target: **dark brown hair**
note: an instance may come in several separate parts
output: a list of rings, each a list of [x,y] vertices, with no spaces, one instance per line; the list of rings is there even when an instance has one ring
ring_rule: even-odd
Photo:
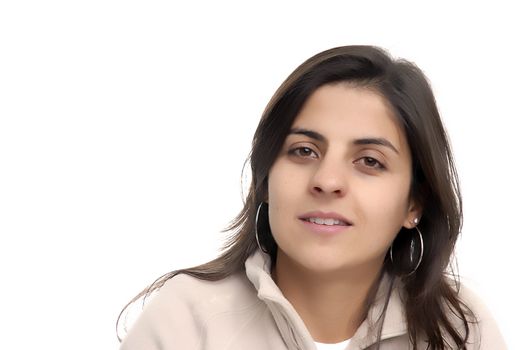
[[[469,332],[469,323],[474,322],[472,311],[458,298],[459,279],[454,276],[451,266],[455,244],[462,226],[462,204],[458,180],[448,139],[440,118],[433,94],[427,78],[415,64],[402,59],[394,59],[382,49],[372,46],[343,46],[324,51],[305,61],[283,82],[269,102],[264,111],[254,136],[249,157],[252,173],[252,182],[242,210],[225,231],[231,233],[220,256],[214,260],[199,266],[170,272],[161,277],[131,300],[122,311],[118,319],[130,304],[158,289],[169,279],[180,273],[211,281],[219,280],[243,270],[246,259],[258,249],[254,227],[257,206],[267,197],[267,182],[269,171],[279,152],[294,120],[307,99],[316,89],[327,84],[345,83],[369,89],[380,94],[388,101],[404,131],[412,154],[412,177],[410,195],[423,207],[423,218],[418,226],[423,235],[425,248],[422,261],[415,273],[408,275],[409,265],[405,258],[409,256],[411,232],[402,227],[394,242],[394,265],[388,255],[384,262],[384,270],[399,279],[403,287],[404,305],[410,341],[415,349],[421,338],[427,341],[429,349],[440,350],[448,346],[465,350]],[[261,215],[258,224],[260,243],[269,253],[274,264],[276,257],[277,246],[271,234],[267,216]],[[455,325],[452,317],[457,318],[463,327]]]

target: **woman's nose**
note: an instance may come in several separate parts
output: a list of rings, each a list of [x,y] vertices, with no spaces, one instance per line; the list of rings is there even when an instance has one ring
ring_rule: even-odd
[[[343,162],[339,160],[328,160],[324,158],[312,176],[310,184],[310,190],[313,195],[334,195],[340,197],[344,196],[347,191],[347,177],[346,170],[343,166]]]

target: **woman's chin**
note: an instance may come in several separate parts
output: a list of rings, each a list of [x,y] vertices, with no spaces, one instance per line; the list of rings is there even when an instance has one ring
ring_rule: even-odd
[[[306,252],[305,251],[288,254],[282,260],[283,263],[289,263],[311,274],[317,274],[325,278],[330,275],[335,276],[350,274],[360,274],[364,271],[374,270],[379,267],[379,261],[375,259],[362,257],[355,253],[351,254],[345,250],[340,252],[330,249],[315,249],[314,251]]]

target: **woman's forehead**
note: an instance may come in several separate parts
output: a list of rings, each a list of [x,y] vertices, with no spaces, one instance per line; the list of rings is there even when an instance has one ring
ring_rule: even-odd
[[[404,149],[408,145],[402,128],[388,101],[382,96],[370,89],[340,84],[323,86],[317,89],[308,99],[294,121],[291,130],[302,129],[311,130],[323,136],[325,142],[343,140],[349,141],[366,138],[379,138],[387,140],[398,150]]]

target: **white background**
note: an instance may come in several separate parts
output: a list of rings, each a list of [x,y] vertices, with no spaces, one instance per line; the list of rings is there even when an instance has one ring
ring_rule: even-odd
[[[241,171],[261,112],[280,83],[298,64],[319,51],[345,44],[376,44],[417,63],[429,77],[451,138],[463,188],[465,222],[457,253],[461,275],[472,284],[493,312],[511,349],[517,348],[522,315],[521,252],[522,166],[522,88],[521,11],[508,3],[436,2],[434,6],[402,1],[322,1],[264,1],[252,6],[242,2],[113,1],[19,1],[3,1],[0,6],[0,278],[0,349],[117,349],[114,322],[122,306],[142,288],[167,271],[205,262],[215,257],[225,235],[220,232],[241,209]]]

